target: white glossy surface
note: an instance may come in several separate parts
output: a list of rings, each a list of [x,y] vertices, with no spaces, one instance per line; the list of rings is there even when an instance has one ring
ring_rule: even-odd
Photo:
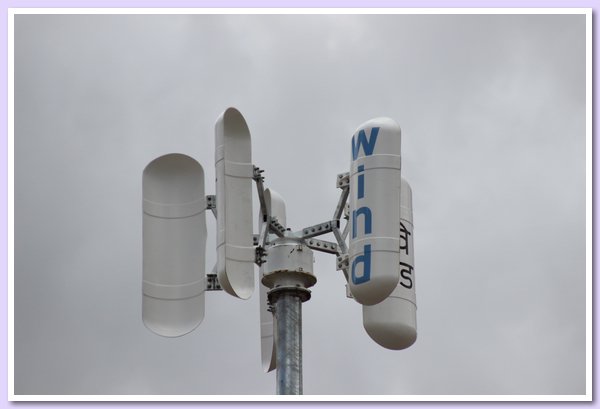
[[[227,293],[243,299],[249,298],[254,290],[254,263],[255,253],[253,245],[252,206],[252,198],[253,168],[251,156],[251,141],[249,129],[241,113],[234,108],[228,108],[218,119],[215,126],[215,157],[216,179],[217,219],[217,276],[222,287]]]
[[[191,331],[199,325],[204,316],[206,223],[205,216],[204,174],[201,165],[190,157],[180,154],[169,154],[159,157],[148,164],[143,173],[143,290],[142,313],[144,324],[152,331],[160,335],[170,337],[181,336]]]
[[[398,267],[399,261],[400,195],[401,173],[401,131],[399,126],[394,120],[387,118],[376,118],[361,125],[353,135],[352,146],[349,201],[350,205],[349,286],[354,298],[363,305],[372,305],[383,301],[396,288],[400,275]]]
[[[274,337],[276,333],[276,322],[273,315],[269,310],[267,295],[269,288],[261,283],[262,277],[266,269],[266,265],[264,263],[259,270],[260,315],[261,335],[261,358],[264,371],[269,372],[276,368],[276,345]],[[265,203],[271,216],[276,217],[281,225],[286,226],[286,214],[285,203],[282,197],[276,192],[268,188],[265,191]],[[259,220],[259,231],[262,224],[262,220]]]
[[[402,177],[401,194],[401,222],[405,229],[400,242],[400,281],[390,296],[380,303],[370,306],[363,305],[363,326],[371,338],[380,345],[388,349],[397,350],[408,348],[415,342],[417,337],[416,296],[416,286],[414,270],[414,258],[412,204],[412,193],[409,183]]]

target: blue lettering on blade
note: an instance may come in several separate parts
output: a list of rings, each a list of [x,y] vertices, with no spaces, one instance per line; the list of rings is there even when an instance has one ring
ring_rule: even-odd
[[[358,177],[358,187],[357,198],[360,199],[364,197],[364,165],[359,165],[357,169],[359,174]]]
[[[354,284],[361,284],[369,281],[371,277],[371,244],[363,245],[363,250],[362,254],[354,258],[351,268],[351,279]],[[374,151],[380,127],[372,127],[368,139],[365,130],[360,130],[355,138],[352,139],[352,156],[354,162],[357,159],[361,146],[365,156],[371,156]],[[367,235],[372,233],[372,210],[367,206],[362,206],[352,212],[352,239],[356,238],[359,232],[358,225],[359,216],[362,215],[363,225],[362,234]],[[357,190],[356,194],[357,201],[365,198],[365,188],[364,165],[360,165],[356,168],[359,174],[357,177]],[[357,275],[357,267],[362,265],[362,273]]]
[[[380,127],[375,127],[371,129],[371,132],[368,140],[367,138],[365,130],[360,130],[356,139],[354,137],[352,140],[352,153],[353,161],[357,159],[361,147],[362,145],[365,156],[369,156],[373,154],[374,149],[377,139],[378,134]]]
[[[363,254],[359,256],[355,257],[352,263],[351,274],[351,278],[354,284],[360,284],[366,282],[370,280],[371,268],[371,245],[365,245]],[[363,270],[361,275],[357,275],[356,271],[359,264],[363,264]]]
[[[370,208],[364,206],[352,212],[352,238],[356,238],[358,229],[357,227],[358,217],[363,214],[364,224],[364,234],[372,234],[372,214]]]

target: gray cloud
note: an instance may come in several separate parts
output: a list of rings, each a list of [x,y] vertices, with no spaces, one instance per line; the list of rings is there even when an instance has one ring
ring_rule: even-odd
[[[403,127],[403,173],[413,186],[419,338],[414,346],[402,352],[386,351],[371,341],[362,328],[360,305],[345,298],[344,279],[335,269],[333,257],[317,256],[315,270],[319,280],[304,308],[304,393],[308,394],[585,394],[585,19],[584,15],[386,15],[300,16],[16,15],[15,22],[15,393],[25,394],[273,394],[275,377],[261,372],[257,297],[245,302],[220,293],[208,293],[205,320],[194,333],[174,340],[153,336],[141,323],[141,171],[150,160],[168,152],[183,152],[196,158],[205,168],[207,193],[214,193],[214,120],[228,106],[237,106],[245,116],[253,135],[253,163],[265,169],[266,182],[287,200],[288,224],[296,229],[329,219],[337,201],[334,177],[349,168],[349,136],[361,122],[380,115],[395,118]],[[209,217],[207,269],[215,263],[214,221]]]

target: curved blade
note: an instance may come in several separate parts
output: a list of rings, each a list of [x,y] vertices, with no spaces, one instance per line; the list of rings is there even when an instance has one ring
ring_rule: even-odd
[[[254,290],[254,265],[255,253],[253,245],[252,216],[252,197],[253,167],[251,157],[251,139],[247,124],[240,112],[233,108],[228,108],[218,119],[215,126],[215,155],[217,210],[217,276],[222,287],[227,293],[243,299],[249,298]]]
[[[400,277],[398,266],[399,260],[399,242],[398,231],[400,220],[401,148],[401,131],[399,125],[391,118],[376,118],[361,125],[353,135],[352,142],[349,199],[350,214],[349,269],[349,287],[356,301],[364,305],[375,305],[390,295],[397,285]]]
[[[275,340],[276,328],[276,321],[273,314],[269,309],[267,294],[270,289],[261,283],[259,284],[260,302],[261,347],[261,355],[263,368],[265,372],[269,372],[276,368],[276,344]],[[280,224],[286,226],[286,214],[285,203],[282,197],[277,193],[268,187],[265,191],[265,203],[267,208],[267,212],[272,216],[277,218]],[[260,267],[259,281],[262,280],[264,265]],[[259,216],[259,232],[262,223]]]
[[[380,345],[388,349],[397,350],[408,348],[416,341],[417,335],[415,279],[414,270],[413,223],[412,210],[412,191],[407,181],[402,177],[401,194],[402,199],[400,209],[401,214],[400,267],[400,281],[390,296],[380,303],[371,306],[363,305],[363,326],[371,338]]]
[[[149,163],[143,173],[143,292],[142,311],[143,321],[147,328],[159,335],[170,337],[181,336],[195,329],[203,319],[204,313],[206,225],[205,216],[204,173],[200,164],[190,157],[180,154],[169,154],[160,157]]]

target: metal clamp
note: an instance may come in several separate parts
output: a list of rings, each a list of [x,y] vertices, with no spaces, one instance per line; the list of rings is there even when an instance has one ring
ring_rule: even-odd
[[[258,245],[255,249],[255,259],[254,263],[260,266],[266,262],[267,253],[264,247]]]

